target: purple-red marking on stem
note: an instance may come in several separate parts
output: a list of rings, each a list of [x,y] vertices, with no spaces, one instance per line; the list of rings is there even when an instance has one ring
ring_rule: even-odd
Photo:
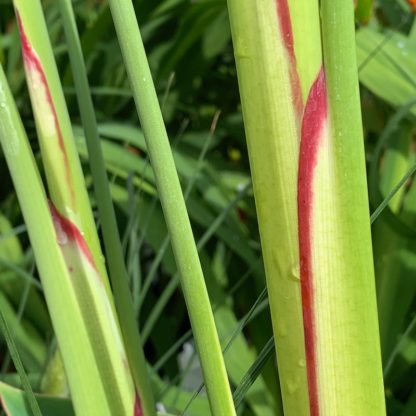
[[[16,13],[22,47],[22,49],[24,62],[28,72],[36,72],[40,80],[49,106],[49,110],[53,116],[54,124],[58,137],[59,147],[62,153],[67,181],[67,185],[70,190],[73,203],[75,200],[75,193],[72,185],[70,168],[62,133],[48,83],[41,63],[35,51],[30,43],[25,31],[21,17],[18,11],[16,9]]]
[[[142,411],[140,399],[138,394],[136,394],[134,409],[134,416],[143,416],[143,412]]]
[[[300,261],[301,288],[305,343],[306,361],[310,408],[310,416],[319,416],[319,407],[317,377],[316,338],[314,316],[314,280],[312,259],[313,235],[313,222],[314,176],[319,148],[322,142],[322,132],[327,119],[327,95],[325,77],[322,67],[311,89],[305,108],[302,125],[298,177],[298,218]]]
[[[51,213],[57,236],[58,242],[61,246],[70,243],[75,244],[93,268],[96,269],[96,266],[91,252],[83,236],[76,225],[59,213],[57,209],[51,201],[49,201],[49,206]]]
[[[294,40],[291,20],[290,9],[287,0],[276,0],[276,8],[280,26],[280,30],[283,41],[287,51],[290,63],[290,70],[291,88],[295,107],[299,116],[302,117],[303,107],[303,103],[300,80],[296,64],[296,59],[294,47]]]

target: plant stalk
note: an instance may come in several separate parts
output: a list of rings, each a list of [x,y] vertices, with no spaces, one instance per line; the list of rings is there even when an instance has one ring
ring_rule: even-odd
[[[181,279],[182,288],[187,306],[202,369],[211,410],[214,415],[234,415],[235,411],[227,375],[204,278],[183,195],[164,123],[133,6],[131,0],[110,0],[110,6],[132,89],[141,124],[146,140],[148,152],[155,176],[160,198],[171,240],[173,250]]]
[[[101,222],[107,262],[114,295],[115,306],[119,317],[121,330],[126,348],[126,352],[136,387],[139,394],[144,415],[156,416],[156,409],[147,371],[145,358],[139,333],[130,291],[128,285],[128,276],[124,261],[121,243],[109,187],[102,150],[100,144],[96,119],[88,81],[86,69],[73,11],[71,0],[59,0],[59,4],[66,36],[81,117],[84,128],[88,150],[90,167],[93,178],[97,204]]]

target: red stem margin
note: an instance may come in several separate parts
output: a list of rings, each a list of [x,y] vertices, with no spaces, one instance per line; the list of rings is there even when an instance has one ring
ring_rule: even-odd
[[[57,209],[52,202],[49,201],[49,206],[51,214],[59,242],[60,238],[58,233],[63,233],[68,242],[75,244],[92,267],[97,270],[94,260],[93,256],[82,234],[79,230],[76,225],[62,215]]]
[[[135,404],[134,409],[134,416],[143,416],[143,412],[141,406],[141,402],[138,394],[136,394]]]
[[[75,204],[75,193],[72,185],[71,174],[68,157],[66,150],[64,141],[58,118],[49,86],[43,67],[28,38],[25,31],[21,17],[18,11],[16,10],[17,19],[22,48],[24,62],[27,69],[30,72],[32,68],[37,72],[41,80],[42,85],[45,92],[49,108],[53,116],[55,127],[58,137],[59,148],[60,148],[64,160],[65,174],[67,180],[67,184],[71,193],[72,200]]]
[[[300,81],[296,63],[296,58],[294,48],[294,39],[289,6],[287,0],[275,0],[281,35],[289,57],[290,65],[290,77],[293,100],[298,116],[301,117],[303,112],[303,102]]]
[[[305,108],[302,126],[298,178],[298,219],[300,258],[301,288],[304,326],[306,361],[309,396],[310,410],[310,416],[319,416],[319,408],[317,374],[316,341],[314,306],[314,281],[312,256],[313,252],[313,228],[314,176],[319,148],[322,143],[322,133],[328,115],[325,75],[322,67],[311,89]]]

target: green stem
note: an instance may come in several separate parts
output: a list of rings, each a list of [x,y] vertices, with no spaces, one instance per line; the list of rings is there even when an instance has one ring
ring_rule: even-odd
[[[60,247],[57,243],[57,238],[41,179],[22,124],[12,97],[2,68],[0,66],[0,141],[16,191],[33,250],[53,325],[65,363],[65,369],[67,374],[75,409],[81,414],[91,414],[110,415],[102,380],[100,379],[89,334],[86,323],[81,313],[78,297]]]
[[[115,306],[118,314],[123,338],[134,381],[140,397],[144,414],[151,416],[156,414],[155,405],[147,371],[145,358],[135,316],[133,304],[128,284],[128,276],[124,261],[120,238],[110,192],[102,150],[100,144],[94,108],[90,92],[86,69],[71,2],[70,0],[58,0],[63,20],[78,101],[88,149],[90,167],[93,178],[97,204],[101,222],[107,262],[114,295]]]
[[[49,194],[51,200],[61,214],[73,222],[84,236],[110,297],[110,288],[96,228],[81,166],[74,139],[72,127],[49,36],[40,0],[33,0],[29,2],[20,0],[13,0],[20,36],[27,83],[29,90],[38,136]],[[36,26],[30,23],[37,21]]]
[[[297,218],[297,181],[301,117],[310,86],[321,66],[320,39],[317,2],[241,0],[228,0],[229,12],[248,150],[262,246],[278,365],[285,415],[307,415],[309,411],[308,392],[305,363],[304,333],[300,290]],[[292,13],[298,20],[291,19]],[[313,39],[318,41],[311,45]]]
[[[317,290],[317,333],[321,339],[318,343],[318,358],[321,362],[317,369],[322,375],[319,381],[321,408],[323,413],[363,414],[378,416],[385,414],[385,408],[381,362],[380,344],[375,291],[375,287],[364,148],[356,54],[353,3],[342,0],[321,0],[321,21],[324,59],[327,87],[329,140],[328,145],[329,163],[321,175],[332,176],[332,180],[321,177],[321,199],[328,198],[327,212],[319,218],[336,216],[329,227],[320,229],[321,236],[315,241],[322,244],[329,239],[327,231],[331,230],[331,255],[325,255],[330,268],[323,266]],[[322,211],[324,206],[318,204],[316,209]],[[322,248],[322,263],[325,258]],[[335,377],[331,371],[336,371]]]
[[[133,91],[137,109],[146,140],[150,159],[154,170],[160,198],[171,239],[174,253],[181,279],[182,287],[188,310],[200,359],[212,413],[216,415],[234,415],[235,411],[226,371],[202,270],[173,157],[147,59],[133,6],[131,0],[110,0],[110,6]]]

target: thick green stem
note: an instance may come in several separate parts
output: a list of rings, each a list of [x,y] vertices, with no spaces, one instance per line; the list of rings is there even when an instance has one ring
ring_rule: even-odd
[[[383,414],[383,395],[371,247],[370,228],[358,83],[355,54],[353,2],[322,0],[322,21],[318,12],[318,1],[308,2],[308,8],[295,0],[228,0],[243,110],[270,301],[285,415]],[[304,49],[312,40],[313,52]],[[322,61],[321,40],[324,47]]]
[[[16,17],[19,28],[25,72],[34,114],[50,198],[59,211],[74,223],[82,232],[91,251],[102,278],[110,294],[109,285],[99,241],[81,166],[77,152],[71,124],[51,44],[49,38],[40,0],[33,0],[29,2],[20,0],[14,0]],[[31,23],[36,20],[36,25]]]
[[[314,1],[303,2],[280,0],[228,0],[229,11],[246,135],[258,217],[277,355],[284,410],[287,415],[308,415],[309,408],[300,283],[297,213],[297,183],[301,119],[311,86],[322,64],[318,10],[318,3]]]
[[[57,243],[55,231],[42,182],[21,121],[14,103],[2,68],[0,66],[0,141],[19,200],[33,249],[52,321],[65,362],[75,409],[80,414],[91,414],[110,415],[104,390],[95,361],[94,355],[87,329],[79,305],[72,281],[60,247]]]
[[[182,286],[200,359],[212,413],[216,415],[234,415],[235,413],[227,375],[204,279],[187,211],[160,108],[134,10],[131,0],[110,0],[110,6],[130,80],[139,116],[146,140],[149,156],[154,170],[160,198],[171,239],[173,249],[181,279]]]

